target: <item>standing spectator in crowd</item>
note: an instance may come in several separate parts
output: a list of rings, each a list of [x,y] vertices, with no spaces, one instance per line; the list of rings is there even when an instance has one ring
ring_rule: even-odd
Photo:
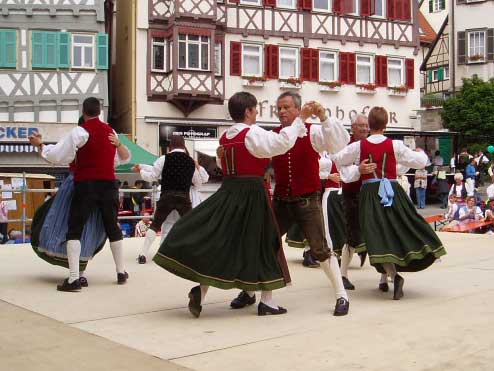
[[[479,174],[477,170],[477,165],[476,161],[473,157],[470,161],[470,163],[466,166],[465,173],[466,183],[470,184],[471,188],[475,189],[476,185],[477,184],[476,179]]]
[[[8,222],[7,224],[8,216],[8,210],[7,203],[2,199],[0,199],[0,231],[1,237],[0,244],[3,244],[7,242],[9,238],[7,233],[8,227]]]
[[[444,168],[439,168],[436,178],[437,180],[437,193],[442,206],[439,206],[443,209],[446,209],[448,205],[448,201],[449,185],[446,176],[446,167],[442,167]]]
[[[439,150],[436,150],[435,153],[432,163],[435,166],[443,166],[444,162],[443,156],[442,158]]]
[[[123,210],[132,211],[133,211],[131,196],[129,192],[121,191],[120,193],[122,194],[123,199],[122,206]],[[122,185],[122,189],[129,189],[129,185],[127,181],[124,181]]]
[[[417,208],[420,209],[424,209],[425,207],[426,192],[427,184],[427,172],[424,167],[421,169],[417,169],[415,172],[414,188],[415,188],[417,200]]]
[[[450,161],[450,167],[451,173],[455,174],[456,168],[457,155],[458,154],[454,153],[451,158]]]
[[[139,192],[133,192],[131,195],[132,204],[133,210],[136,215],[139,215],[141,211],[143,202],[144,194]],[[140,190],[143,188],[144,183],[140,180],[136,180],[134,184],[134,185],[133,189]]]
[[[149,218],[150,214],[149,212],[144,212],[143,215],[143,219],[136,225],[135,232],[135,237],[145,237],[146,233],[148,230],[151,224],[151,219]]]

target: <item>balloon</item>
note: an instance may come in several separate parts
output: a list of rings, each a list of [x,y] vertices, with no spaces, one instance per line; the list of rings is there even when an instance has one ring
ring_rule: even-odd
[[[494,153],[494,147],[493,145],[489,145],[487,148],[488,152],[490,153]]]

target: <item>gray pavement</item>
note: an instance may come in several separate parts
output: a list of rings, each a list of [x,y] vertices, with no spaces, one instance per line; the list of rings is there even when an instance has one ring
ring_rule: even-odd
[[[333,317],[331,313],[334,302],[333,292],[321,270],[301,267],[301,250],[285,248],[294,285],[275,292],[275,299],[289,310],[287,316],[257,317],[255,306],[240,310],[230,310],[227,305],[236,292],[210,289],[200,319],[192,318],[187,309],[186,294],[194,284],[171,275],[153,264],[139,265],[134,261],[143,239],[125,239],[125,258],[130,277],[127,285],[117,286],[111,254],[108,247],[90,263],[87,273],[90,287],[79,293],[59,293],[54,286],[67,275],[64,269],[52,266],[37,258],[27,244],[0,246],[0,371],[61,370],[178,370],[182,367],[201,371],[240,370],[491,370],[494,363],[494,279],[494,259],[493,236],[439,233],[449,254],[424,272],[405,274],[405,297],[399,301],[392,301],[392,293],[381,293],[377,288],[378,276],[372,266],[357,267],[357,261],[353,262],[349,277],[358,289],[349,293],[351,300],[350,314],[345,317]]]

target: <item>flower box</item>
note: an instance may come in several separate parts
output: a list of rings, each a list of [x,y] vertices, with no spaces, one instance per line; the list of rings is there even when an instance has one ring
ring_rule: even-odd
[[[405,86],[394,86],[392,87],[388,87],[387,89],[388,95],[393,96],[406,96],[408,91],[408,88]]]
[[[358,95],[359,94],[375,94],[376,92],[376,85],[374,84],[358,84],[360,85],[356,85]]]
[[[341,83],[337,81],[319,81],[319,91],[335,92],[339,92],[341,89]]]
[[[485,62],[485,55],[481,54],[476,54],[468,57],[469,64],[470,63],[481,63]]]
[[[296,89],[300,89],[302,84],[302,80],[297,78],[291,78],[287,79],[280,79],[280,88]]]
[[[248,86],[255,87],[263,87],[266,80],[266,78],[265,77],[251,76],[243,76],[242,79],[242,85],[245,86],[250,87]]]

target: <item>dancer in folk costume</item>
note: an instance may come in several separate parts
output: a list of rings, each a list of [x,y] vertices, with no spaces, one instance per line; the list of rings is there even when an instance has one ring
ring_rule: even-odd
[[[446,253],[439,238],[429,225],[417,212],[413,204],[402,188],[396,181],[397,175],[397,164],[419,169],[427,163],[427,157],[421,149],[413,151],[404,145],[402,141],[389,139],[383,135],[385,129],[388,122],[388,115],[385,109],[381,107],[375,107],[370,111],[368,119],[371,135],[367,138],[351,144],[334,156],[337,166],[347,166],[366,159],[376,164],[377,168],[372,174],[361,174],[362,184],[359,199],[359,217],[364,239],[371,263],[380,273],[387,273],[394,281],[393,299],[398,300],[403,297],[403,289],[404,279],[397,272],[405,271],[414,272],[426,269],[438,258]]]
[[[306,136],[306,129],[300,120],[295,124],[282,130],[278,133],[267,131],[256,125],[257,109],[257,100],[252,94],[244,92],[233,94],[228,103],[229,112],[235,123],[220,137],[221,159],[224,176],[223,182],[219,190],[182,218],[175,224],[162,244],[154,259],[157,264],[176,275],[201,284],[192,289],[189,294],[189,311],[198,318],[202,309],[202,303],[209,286],[225,289],[238,288],[248,291],[262,290],[261,301],[258,307],[258,315],[287,313],[287,310],[275,304],[272,298],[272,290],[284,287],[290,280],[288,269],[281,245],[281,240],[263,177],[270,158],[284,153],[294,145],[298,136]]]
[[[66,164],[75,159],[73,167],[74,175],[74,189],[68,214],[68,226],[66,236],[67,244],[66,248],[69,271],[69,276],[62,284],[57,286],[58,291],[79,291],[81,287],[80,274],[81,240],[86,222],[95,210],[99,211],[106,234],[110,241],[110,246],[116,266],[118,284],[125,284],[129,275],[124,271],[123,257],[122,234],[117,222],[118,212],[118,186],[115,176],[115,161],[119,156],[126,160],[130,157],[128,150],[122,147],[114,131],[105,123],[99,120],[101,109],[99,100],[91,97],[86,99],[83,103],[83,111],[84,123],[75,128],[56,145],[43,145],[41,134],[34,134],[29,138],[32,145],[39,147],[41,156],[49,162],[57,164]],[[98,243],[94,241],[93,250],[97,247]],[[83,280],[82,285],[87,286],[87,280]],[[58,194],[55,200],[60,199]]]
[[[137,259],[139,264],[146,264],[149,250],[156,237],[157,232],[167,227],[166,231],[182,216],[200,203],[198,199],[197,190],[193,190],[194,186],[198,186],[208,181],[209,176],[204,168],[191,158],[187,151],[183,137],[175,135],[172,137],[170,146],[171,150],[167,155],[162,156],[156,160],[152,166],[141,164],[133,166],[133,170],[140,173],[140,175],[145,181],[150,182],[161,181],[161,196],[157,203],[153,221],[146,233],[144,242],[140,253]]]
[[[341,316],[347,314],[349,309],[348,297],[343,285],[340,271],[336,257],[331,250],[331,239],[326,235],[322,214],[319,169],[319,153],[323,151],[333,152],[341,149],[348,143],[349,135],[341,123],[334,119],[327,119],[326,111],[319,103],[309,102],[302,110],[300,94],[292,92],[287,92],[280,95],[277,101],[279,117],[281,124],[274,132],[279,132],[299,122],[299,115],[304,121],[312,116],[319,118],[321,125],[305,124],[309,135],[298,139],[294,147],[284,154],[273,157],[272,162],[275,175],[275,189],[273,199],[273,206],[281,235],[285,234],[293,223],[298,223],[309,243],[310,249],[309,253],[318,261],[331,282],[335,291],[336,301],[334,315]],[[230,305],[234,308],[241,308],[255,302],[255,296],[251,293],[243,291]]]

